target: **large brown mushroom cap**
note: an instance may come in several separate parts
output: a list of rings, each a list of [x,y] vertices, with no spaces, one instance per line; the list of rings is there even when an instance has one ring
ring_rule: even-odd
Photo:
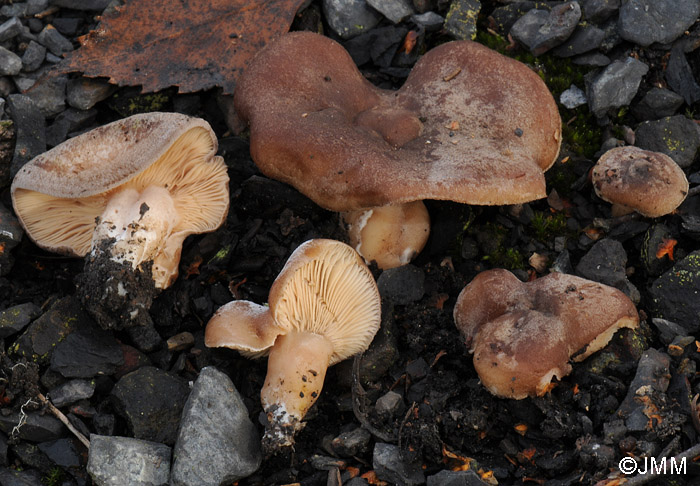
[[[647,217],[659,217],[673,212],[685,199],[688,193],[689,183],[683,171],[674,160],[664,154],[629,146],[611,149],[602,155],[592,170],[592,181],[596,194],[605,201],[632,209]]]
[[[251,125],[251,155],[264,174],[292,185],[326,209],[347,211],[427,199],[450,200],[471,204],[511,204],[525,202],[546,196],[543,172],[552,165],[559,152],[562,125],[554,99],[540,78],[524,65],[476,43],[464,41],[446,43],[428,52],[416,65],[403,87],[396,92],[376,88],[363,78],[345,49],[326,37],[306,32],[288,33],[259,52],[238,83],[235,98],[236,112]]]
[[[47,250],[82,257],[90,250],[92,233],[111,196],[126,186],[140,191],[150,185],[168,188],[173,198],[181,220],[171,234],[181,243],[188,234],[213,231],[223,222],[228,210],[228,178],[223,158],[215,156],[218,144],[216,137],[206,121],[175,113],[148,113],[125,118],[74,137],[31,160],[15,176],[11,187],[13,204],[20,222],[37,245]]]
[[[516,399],[543,394],[552,377],[562,378],[571,371],[570,360],[581,361],[607,344],[616,330],[625,327],[637,327],[639,320],[635,305],[618,289],[571,275],[554,273],[527,283],[521,282],[511,273],[501,268],[480,273],[460,293],[454,311],[455,322],[474,357],[475,368],[485,386],[495,395]]]

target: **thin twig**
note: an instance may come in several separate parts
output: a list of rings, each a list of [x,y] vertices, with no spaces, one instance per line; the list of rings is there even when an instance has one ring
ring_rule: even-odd
[[[46,398],[43,394],[39,393],[37,396],[47,407],[49,411],[65,425],[89,450],[90,446],[90,441],[79,431],[71,424],[67,417]]]
[[[394,443],[398,440],[394,435],[390,435],[374,427],[369,421],[366,415],[361,409],[360,404],[360,400],[364,401],[364,399],[366,392],[360,381],[360,371],[361,355],[358,355],[354,358],[352,370],[352,403],[354,415],[361,424],[373,435],[385,442]]]

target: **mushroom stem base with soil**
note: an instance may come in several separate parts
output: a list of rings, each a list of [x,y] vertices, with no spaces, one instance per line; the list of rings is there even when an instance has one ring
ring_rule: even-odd
[[[80,297],[85,307],[103,328],[121,329],[138,325],[145,326],[152,324],[148,313],[152,300],[178,268],[168,268],[159,263],[159,255],[168,247],[166,243],[179,220],[175,206],[168,190],[162,187],[150,186],[140,192],[132,188],[124,189],[111,198],[99,219],[93,237],[91,250],[86,260],[84,271],[80,278]]]
[[[409,263],[424,247],[428,239],[430,231],[430,218],[427,209],[422,201],[414,201],[409,203],[383,206],[365,210],[354,211],[343,213],[343,218],[348,227],[348,235],[350,243],[366,262],[375,261],[380,269],[394,268]]]
[[[307,332],[292,332],[278,336],[274,345],[270,350],[266,380],[261,392],[261,401],[268,418],[268,424],[262,441],[264,453],[269,454],[280,448],[293,445],[295,433],[303,428],[302,419],[320,394],[334,348],[330,340],[318,334]]]

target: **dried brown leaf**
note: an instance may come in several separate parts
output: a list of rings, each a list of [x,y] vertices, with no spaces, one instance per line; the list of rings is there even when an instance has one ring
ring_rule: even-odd
[[[81,39],[82,46],[69,54],[57,68],[60,73],[80,71],[87,77],[107,77],[112,84],[132,86],[141,85],[143,92],[154,92],[172,86],[178,86],[180,94],[204,90],[217,86],[222,87],[225,94],[232,94],[238,77],[254,54],[269,41],[287,31],[297,10],[304,0],[128,0],[124,5],[103,16],[99,26]]]

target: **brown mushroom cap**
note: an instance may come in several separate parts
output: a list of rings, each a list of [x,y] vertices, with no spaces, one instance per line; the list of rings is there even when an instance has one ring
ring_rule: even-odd
[[[674,160],[664,154],[629,146],[611,149],[602,155],[592,170],[592,181],[596,194],[605,201],[630,208],[647,217],[659,217],[673,212],[684,200],[688,194],[689,183],[683,171]]]
[[[90,249],[97,219],[102,215],[111,199],[122,191],[132,189],[140,193],[153,186],[167,189],[180,219],[172,227],[160,253],[163,264],[171,272],[176,272],[182,243],[189,234],[212,231],[221,225],[227,213],[229,203],[227,170],[222,158],[216,155],[218,142],[210,126],[203,120],[174,113],[149,113],[125,118],[72,138],[28,162],[16,175],[11,186],[13,204],[19,220],[32,240],[43,249],[75,256],[85,256]]]
[[[236,112],[251,125],[251,156],[264,174],[290,184],[327,209],[348,211],[426,199],[450,200],[471,204],[516,204],[546,196],[543,172],[552,165],[558,154],[561,136],[561,123],[556,104],[542,80],[526,66],[472,41],[449,42],[433,49],[419,60],[403,87],[397,91],[380,90],[365,80],[346,51],[337,42],[310,32],[292,32],[261,49],[238,82],[235,98]]]
[[[500,268],[479,273],[460,293],[454,311],[454,319],[470,351],[474,353],[474,364],[483,384],[494,394],[503,397],[519,399],[543,394],[552,377],[562,378],[571,371],[570,360],[581,361],[606,345],[616,330],[623,327],[637,327],[639,320],[635,306],[620,290],[568,274],[554,273],[527,283],[520,282],[512,273]]]

